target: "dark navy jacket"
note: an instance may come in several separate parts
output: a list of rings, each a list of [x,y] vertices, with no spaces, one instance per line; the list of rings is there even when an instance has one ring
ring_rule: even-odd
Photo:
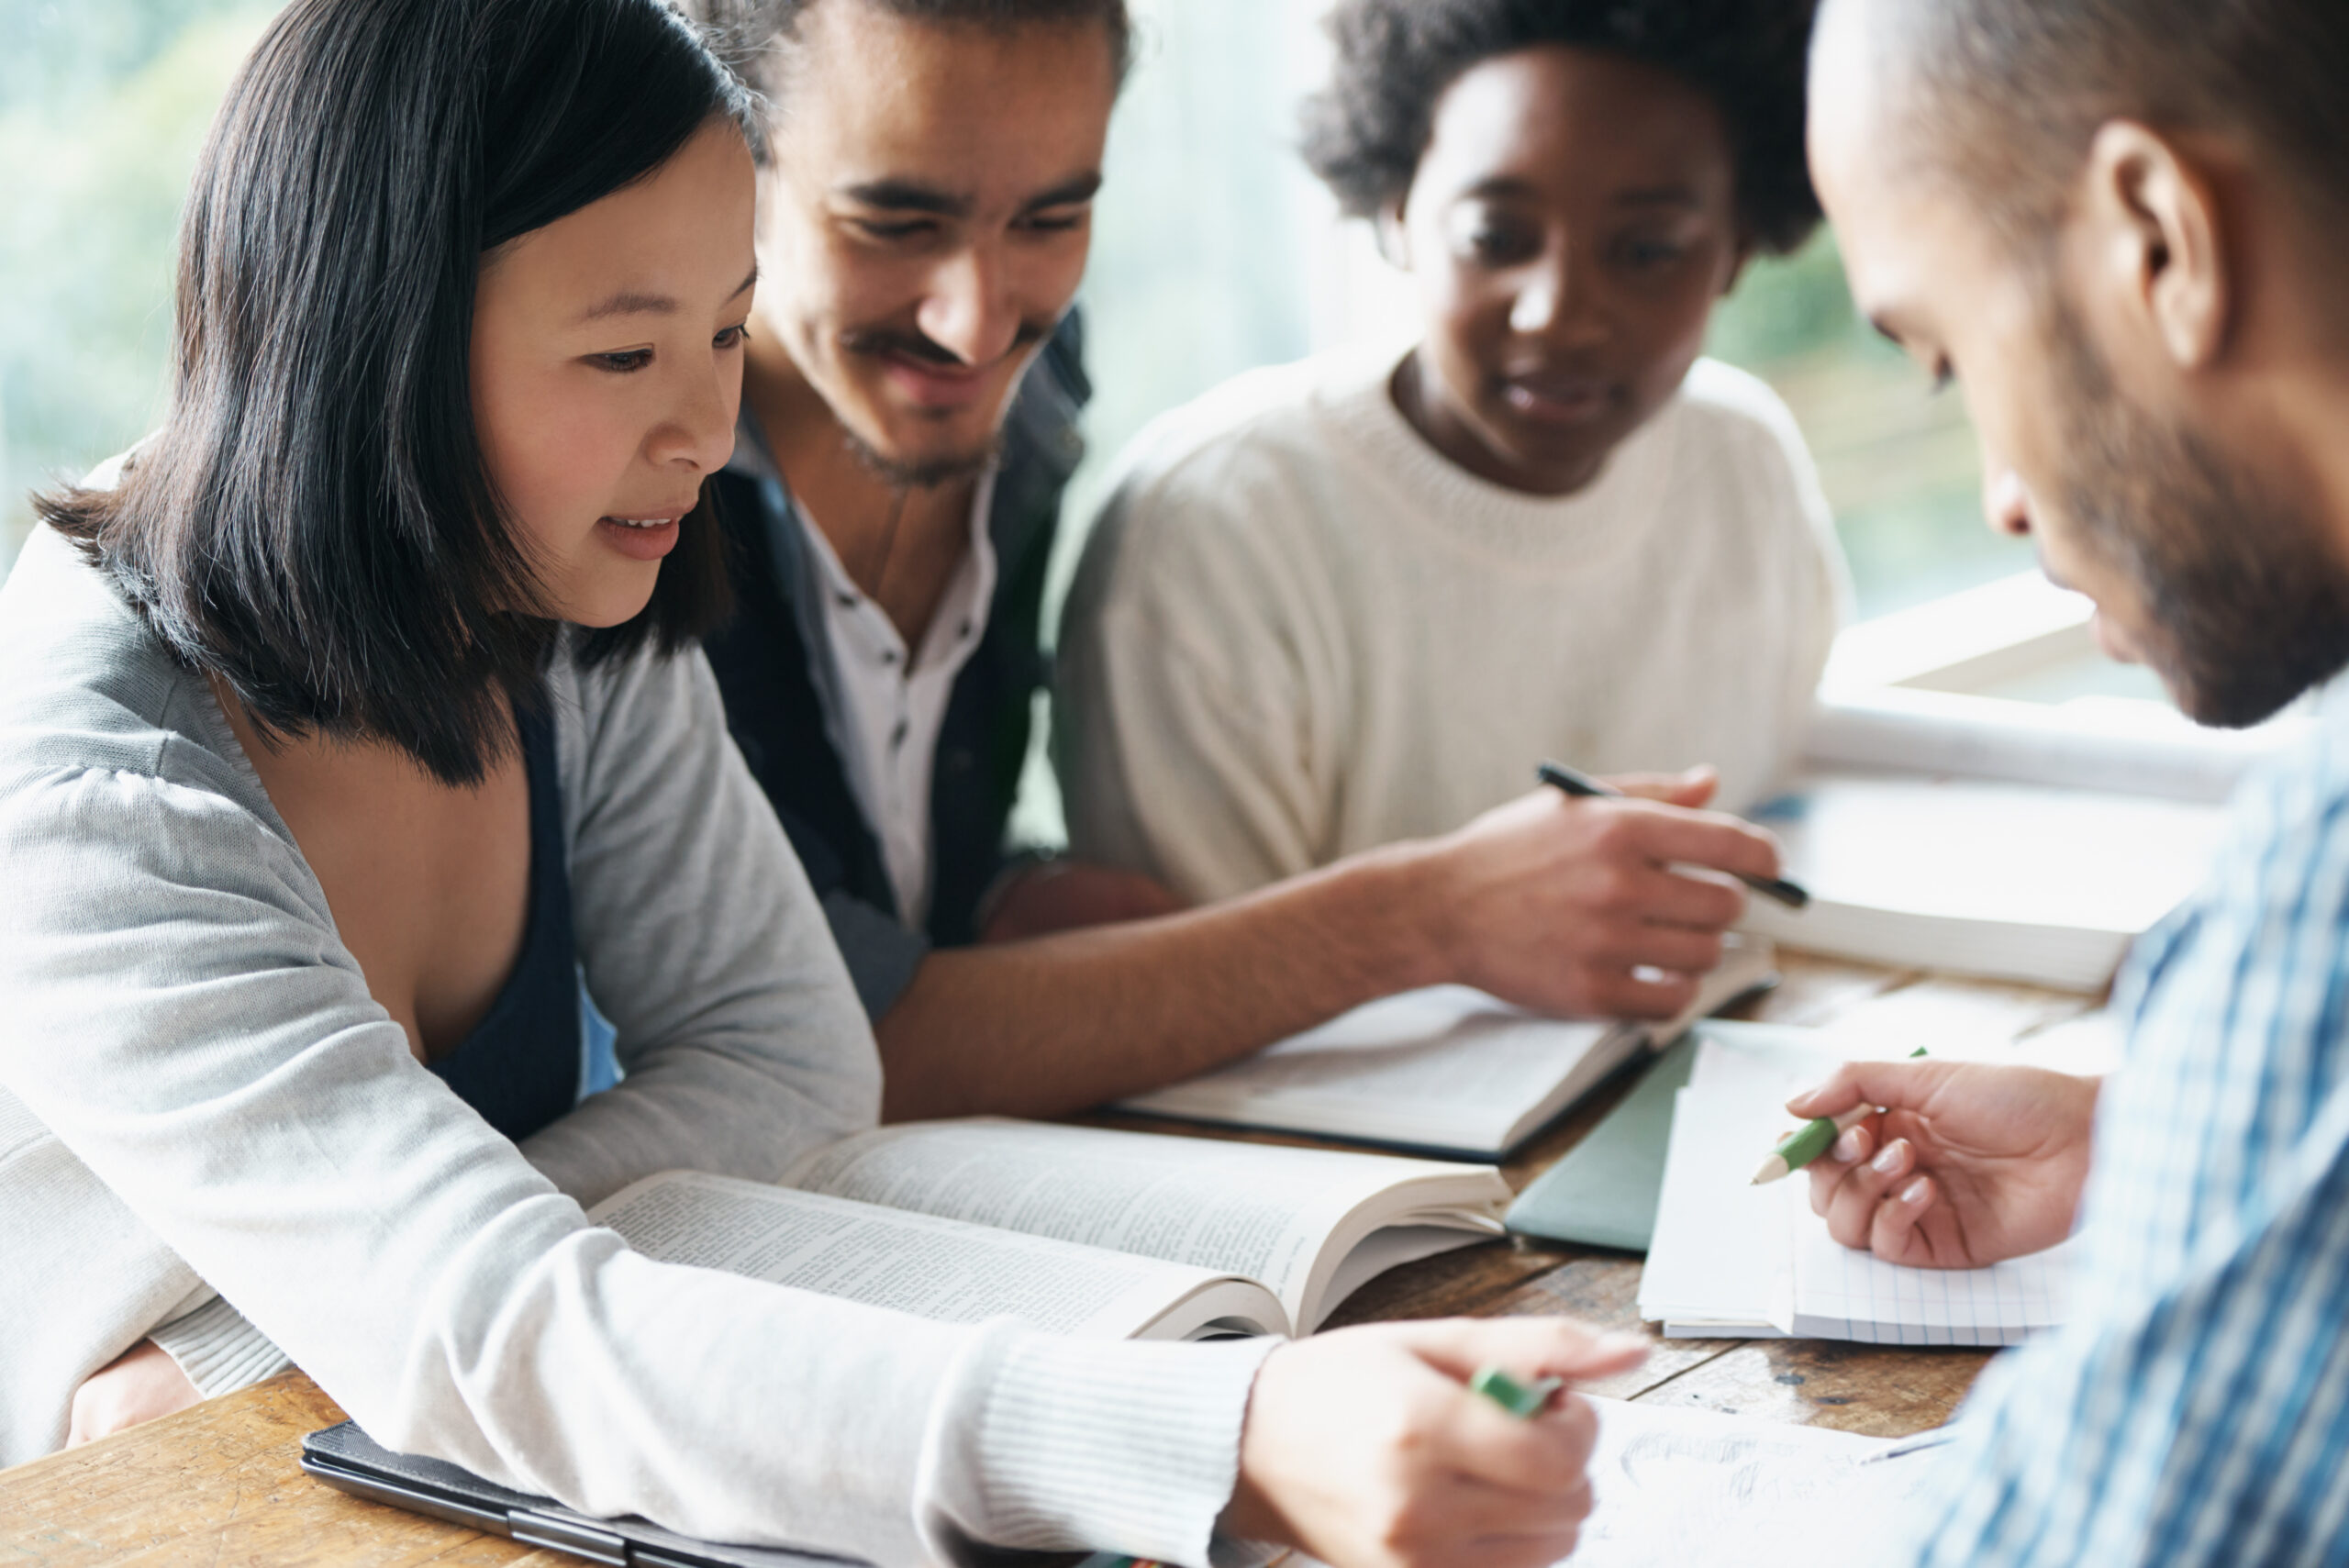
[[[1064,488],[1084,450],[1077,420],[1091,391],[1082,366],[1082,323],[1074,312],[1030,367],[1008,417],[987,525],[998,564],[987,628],[954,684],[939,739],[932,779],[932,890],[927,930],[905,929],[877,840],[855,796],[844,758],[820,605],[788,494],[762,462],[739,460],[715,480],[737,602],[734,617],[706,641],[735,740],[785,827],[828,914],[868,1014],[877,1018],[897,998],[929,949],[973,942],[979,901],[1007,866],[1006,829],[1030,741],[1033,697],[1049,681],[1040,624],[1045,579]]]

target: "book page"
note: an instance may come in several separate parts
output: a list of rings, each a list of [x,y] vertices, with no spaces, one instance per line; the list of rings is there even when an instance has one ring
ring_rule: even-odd
[[[1086,1337],[1130,1338],[1158,1323],[1171,1307],[1216,1284],[1217,1273],[1015,1233],[993,1232],[948,1220],[699,1173],[672,1172],[638,1183],[596,1207],[590,1217],[614,1229],[636,1250],[659,1261],[715,1269],[951,1323],[974,1323],[1007,1314],[1045,1331]],[[1284,1332],[1286,1317],[1274,1308],[1260,1329]]]
[[[971,1119],[876,1129],[818,1151],[791,1171],[789,1184],[812,1192],[1253,1278],[1274,1291],[1295,1321],[1310,1325],[1308,1288],[1329,1241],[1351,1218],[1448,1224],[1466,1241],[1497,1233],[1508,1190],[1492,1170],[1385,1156],[1286,1148],[998,1119]]]
[[[1367,1005],[1247,1058],[1175,1085],[1120,1101],[1123,1108],[1465,1151],[1498,1151],[1514,1123],[1546,1099],[1611,1032],[1609,1024],[1561,1022],[1535,1018],[1465,986],[1440,986],[1403,994]]]

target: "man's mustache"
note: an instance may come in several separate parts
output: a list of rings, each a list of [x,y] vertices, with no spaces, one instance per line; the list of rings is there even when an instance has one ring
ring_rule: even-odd
[[[898,357],[947,368],[971,368],[963,358],[918,331],[907,331],[887,328],[860,328],[844,330],[840,340],[843,349],[852,354]],[[1049,339],[1058,323],[1026,321],[1021,324],[1007,354],[1013,357]]]

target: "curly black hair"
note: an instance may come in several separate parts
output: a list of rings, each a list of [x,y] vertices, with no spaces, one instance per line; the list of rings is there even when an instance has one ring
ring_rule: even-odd
[[[1804,145],[1806,52],[1817,0],[1341,0],[1328,22],[1337,50],[1332,83],[1305,105],[1303,147],[1308,162],[1352,216],[1369,217],[1406,195],[1430,140],[1436,104],[1459,76],[1486,60],[1548,43],[1602,50],[1662,69],[1691,83],[1717,102],[1730,132],[1740,221],[1756,247],[1781,253],[1798,248],[1823,216],[1808,175]]]

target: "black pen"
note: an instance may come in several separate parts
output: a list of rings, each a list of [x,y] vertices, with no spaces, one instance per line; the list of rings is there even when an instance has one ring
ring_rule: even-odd
[[[1540,763],[1536,771],[1541,781],[1572,796],[1620,798],[1624,793],[1562,764],[1546,761]],[[1755,877],[1734,872],[1739,880],[1755,891],[1795,909],[1804,908],[1809,901],[1809,892],[1799,885],[1786,879]]]

